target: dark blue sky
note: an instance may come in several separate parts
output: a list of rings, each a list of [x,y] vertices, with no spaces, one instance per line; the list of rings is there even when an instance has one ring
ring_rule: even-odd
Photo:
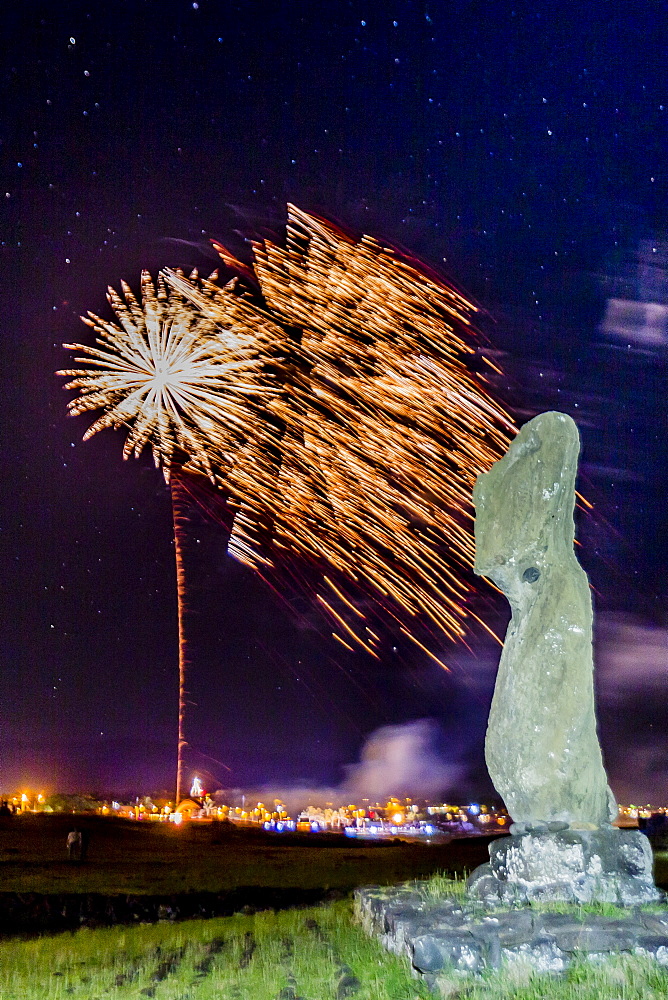
[[[249,238],[282,236],[287,201],[400,245],[450,276],[488,311],[483,324],[508,375],[500,389],[520,421],[544,408],[564,408],[580,423],[584,448],[582,487],[596,508],[580,525],[581,559],[590,572],[600,614],[601,729],[612,777],[622,794],[659,794],[667,779],[665,556],[667,327],[659,309],[653,340],[610,320],[608,299],[667,304],[668,177],[666,35],[659,4],[418,2],[146,2],[19,4],[3,16],[3,286],[0,312],[4,414],[3,613],[0,716],[0,790],[22,783],[106,789],[166,787],[173,779],[176,717],[176,621],[169,493],[148,461],[121,463],[122,435],[108,432],[82,446],[85,418],[65,419],[65,395],[52,373],[66,363],[60,343],[88,336],[77,316],[86,309],[103,310],[105,286],[123,277],[136,287],[141,268],[216,266],[208,241],[214,236],[247,260]],[[445,754],[467,763],[469,789],[485,788],[481,749],[496,654],[477,636],[475,656],[444,648],[451,675],[412,653],[378,665],[338,650],[323,637],[317,611],[302,602],[292,618],[259,582],[224,556],[224,532],[192,514],[190,622],[193,652],[192,764],[226,785],[283,780],[335,781],[376,726],[424,717],[441,720]],[[491,625],[502,629],[504,607],[483,605]]]

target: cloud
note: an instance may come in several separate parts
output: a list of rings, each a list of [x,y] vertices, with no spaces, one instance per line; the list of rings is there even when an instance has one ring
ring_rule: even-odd
[[[596,656],[599,729],[606,767],[612,788],[620,802],[666,804],[668,783],[668,630],[651,625],[631,616],[618,614],[601,616],[597,621],[596,636]]]
[[[661,698],[666,705],[668,699],[668,630],[643,623],[629,615],[603,615],[597,624],[597,641],[596,658],[601,701],[618,706],[642,690],[648,698]]]
[[[668,306],[660,303],[610,298],[607,302],[605,315],[600,327],[601,331],[608,336],[626,342],[631,341],[645,348],[668,347]]]

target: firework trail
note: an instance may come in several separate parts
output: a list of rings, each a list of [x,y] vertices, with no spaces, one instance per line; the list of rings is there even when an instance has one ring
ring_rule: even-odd
[[[103,413],[87,430],[84,441],[106,427],[127,427],[123,457],[138,456],[147,444],[151,445],[156,466],[161,466],[171,489],[177,582],[179,647],[179,701],[176,799],[180,802],[185,784],[186,719],[188,658],[184,622],[186,588],[183,559],[188,503],[194,492],[202,494],[193,471],[214,478],[214,461],[219,472],[252,457],[256,441],[268,438],[261,430],[268,418],[266,404],[276,392],[266,365],[267,345],[278,341],[272,324],[243,302],[234,282],[221,289],[210,281],[199,282],[196,271],[187,279],[179,271],[176,276],[190,292],[213,304],[220,322],[214,324],[190,300],[158,278],[157,289],[147,271],[141,277],[142,305],[124,282],[122,298],[110,287],[107,297],[120,325],[90,313],[82,319],[97,332],[97,347],[75,344],[63,345],[82,354],[75,360],[89,367],[56,373],[71,378],[64,388],[78,390],[78,395],[67,404],[72,415],[102,408]],[[245,316],[253,314],[252,326]]]
[[[216,473],[217,481],[238,506],[229,551],[271,580],[284,580],[301,564],[319,581],[317,598],[335,626],[334,636],[348,648],[360,646],[376,656],[384,622],[390,621],[426,651],[444,636],[463,636],[469,573],[473,559],[471,494],[476,477],[502,455],[514,429],[508,415],[492,400],[483,380],[466,367],[476,350],[475,307],[457,292],[367,236],[356,242],[325,223],[290,206],[285,250],[269,242],[255,245],[255,269],[266,309],[242,301],[250,332],[259,317],[275,320],[273,358],[282,391],[268,403],[277,423],[267,427],[253,458]],[[167,281],[200,308],[212,322],[221,322],[215,301],[189,289],[181,276],[166,271]]]

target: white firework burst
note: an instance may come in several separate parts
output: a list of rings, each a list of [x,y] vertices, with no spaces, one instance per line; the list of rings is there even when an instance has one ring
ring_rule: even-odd
[[[167,480],[172,461],[188,462],[188,467],[214,478],[214,469],[232,462],[238,446],[249,439],[262,419],[264,400],[276,394],[266,369],[264,345],[270,331],[260,315],[250,324],[248,304],[236,294],[234,281],[222,289],[210,280],[199,282],[196,271],[180,280],[199,296],[216,301],[216,323],[158,276],[157,291],[149,273],[144,270],[141,280],[141,306],[126,283],[122,283],[123,297],[110,287],[107,297],[120,325],[89,312],[83,319],[97,334],[97,347],[80,344],[64,344],[67,349],[83,352],[75,361],[89,366],[84,369],[69,369],[57,373],[72,378],[65,387],[80,392],[67,406],[72,416],[102,408],[103,414],[86,430],[84,441],[106,427],[127,427],[128,435],[124,447],[124,459],[133,452],[137,457],[147,444],[151,445],[156,466],[162,466]]]

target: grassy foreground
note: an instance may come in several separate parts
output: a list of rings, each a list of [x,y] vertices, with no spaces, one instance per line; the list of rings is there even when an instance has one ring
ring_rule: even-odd
[[[86,930],[26,941],[0,941],[0,999],[5,1000],[142,1000],[145,996],[163,1000],[339,1000],[425,1000],[431,996],[424,984],[412,978],[407,961],[391,956],[352,922],[351,902],[345,901],[315,908],[190,922],[101,930]],[[561,979],[533,976],[522,969],[472,980],[444,976],[439,984],[440,996],[473,1000],[657,1000],[668,996],[668,970],[628,955],[599,968],[581,963]]]
[[[82,1000],[154,997],[158,1000],[273,1000],[296,997],[308,1000],[353,996],[359,1000],[409,1000],[430,996],[423,986],[411,980],[407,964],[386,954],[377,943],[351,924],[351,902],[346,901],[323,907],[208,920],[104,930],[85,930],[34,940],[0,942],[0,997],[5,1000],[63,1000],[67,997]]]

